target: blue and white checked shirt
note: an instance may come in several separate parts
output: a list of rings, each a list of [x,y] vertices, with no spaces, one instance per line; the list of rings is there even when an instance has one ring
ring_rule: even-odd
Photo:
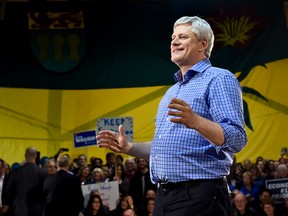
[[[213,179],[222,177],[228,175],[230,167],[233,161],[233,155],[244,147],[247,142],[247,137],[244,128],[244,121],[242,95],[242,89],[237,79],[230,71],[219,68],[212,67],[209,59],[204,59],[192,67],[185,75],[182,81],[181,70],[174,74],[177,83],[168,90],[160,102],[156,119],[156,128],[151,147],[150,162],[150,172],[152,181],[156,183],[162,180],[170,182],[174,182],[187,181],[195,179]],[[212,144],[208,141],[195,130],[186,128],[184,125],[170,122],[167,107],[172,97],[179,98],[187,102],[195,113],[210,120],[220,124],[224,132],[225,142],[222,146],[218,147]]]

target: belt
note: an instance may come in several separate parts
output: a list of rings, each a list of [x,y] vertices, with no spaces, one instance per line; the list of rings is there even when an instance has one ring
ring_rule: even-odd
[[[199,183],[210,182],[221,183],[225,182],[225,180],[224,178],[221,178],[217,179],[198,179],[186,181],[178,182],[172,182],[162,181],[158,182],[158,188],[160,188],[164,191],[172,190],[184,187],[189,187],[198,185]]]

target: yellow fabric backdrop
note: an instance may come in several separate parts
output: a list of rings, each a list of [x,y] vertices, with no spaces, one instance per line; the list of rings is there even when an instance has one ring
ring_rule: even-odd
[[[85,153],[88,157],[95,156],[101,157],[103,161],[108,150],[99,148],[95,146],[74,149],[73,138],[73,133],[83,131],[96,129],[96,122],[99,117],[133,116],[134,120],[134,141],[148,141],[152,139],[154,131],[154,119],[159,101],[169,86],[117,89],[89,90],[54,90],[32,89],[0,88],[0,142],[1,148],[0,157],[9,163],[24,161],[24,152],[27,146],[33,145],[41,152],[41,156],[53,156],[60,147],[68,147],[70,156],[74,158],[80,153]],[[248,158],[254,161],[258,155],[268,159],[278,159],[282,147],[287,146],[288,140],[288,101],[287,74],[288,58],[280,61],[267,64],[267,68],[258,66],[252,70],[247,78],[241,82],[242,86],[254,88],[267,98],[269,102],[264,101],[248,94],[244,94],[243,99],[249,104],[250,116],[254,131],[247,129],[249,142],[241,153],[236,154],[238,162]]]

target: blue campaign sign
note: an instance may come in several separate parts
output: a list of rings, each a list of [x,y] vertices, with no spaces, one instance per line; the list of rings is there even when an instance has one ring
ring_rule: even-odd
[[[80,147],[84,147],[92,145],[96,145],[97,144],[96,137],[96,132],[97,131],[94,130],[90,131],[78,132],[74,133],[74,147],[76,148]]]
[[[105,117],[97,119],[97,126],[96,124],[97,129],[97,133],[98,133],[102,130],[111,130],[117,132],[118,132],[118,129],[119,125],[123,125],[123,128],[126,135],[128,141],[133,142],[134,137],[133,122],[133,117]]]
[[[285,179],[278,179],[266,180],[266,188],[269,189],[272,193],[272,198],[275,204],[282,203],[283,203],[284,199],[288,198],[288,178],[283,178]]]

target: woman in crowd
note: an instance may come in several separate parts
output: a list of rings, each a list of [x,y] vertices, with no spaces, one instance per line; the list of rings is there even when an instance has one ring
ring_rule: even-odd
[[[252,176],[250,172],[244,172],[243,175],[243,185],[240,189],[240,190],[245,196],[248,201],[248,203],[252,204],[253,203],[259,198],[259,189],[254,185],[252,180]]]
[[[96,194],[93,194],[91,195],[86,208],[84,209],[83,214],[85,216],[107,216],[106,212],[105,212],[102,200],[100,196]]]
[[[78,174],[77,172],[77,177],[78,177],[81,183],[81,185],[87,184],[87,183],[91,181],[91,179],[90,170],[88,165],[86,165],[80,168]]]
[[[155,204],[155,199],[150,197],[150,199],[149,197],[146,201],[146,206],[147,212],[146,216],[153,216],[153,212]]]
[[[118,181],[119,186],[119,190],[120,196],[124,196],[128,193],[129,189],[129,181],[125,174],[125,169],[124,165],[119,163],[119,164],[116,165],[115,176],[113,178],[114,181]]]
[[[122,216],[122,214],[124,210],[129,208],[130,209],[134,209],[134,205],[133,198],[129,195],[125,195],[127,196],[122,197],[115,210],[111,212],[111,216]]]

